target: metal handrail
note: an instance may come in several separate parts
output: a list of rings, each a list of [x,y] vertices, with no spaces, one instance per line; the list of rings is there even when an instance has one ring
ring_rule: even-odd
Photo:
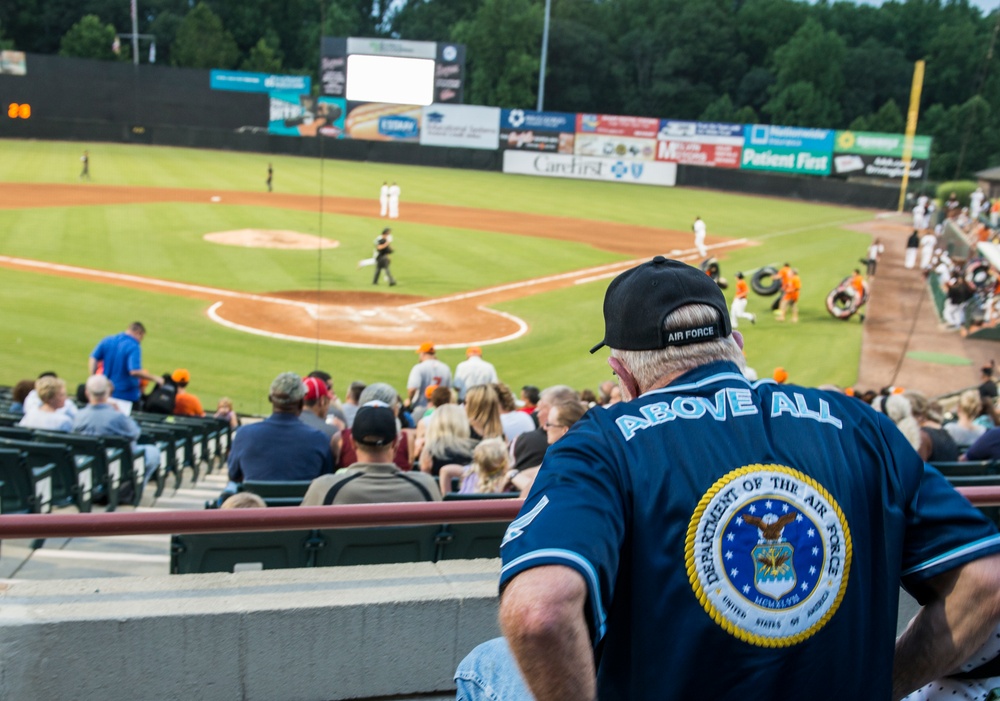
[[[519,498],[506,500],[372,504],[302,507],[230,509],[197,511],[82,513],[0,516],[0,540],[13,539],[151,534],[173,534],[294,530],[318,528],[332,528],[510,521],[515,518],[523,503]],[[957,488],[974,506],[1000,506],[1000,487],[972,486]]]
[[[156,513],[131,512],[0,515],[0,539],[101,536],[151,534],[168,534],[295,530],[318,528],[346,528],[351,527],[511,521],[515,518],[524,501],[514,498],[505,500],[374,504],[271,508],[221,509],[198,511],[168,511]]]

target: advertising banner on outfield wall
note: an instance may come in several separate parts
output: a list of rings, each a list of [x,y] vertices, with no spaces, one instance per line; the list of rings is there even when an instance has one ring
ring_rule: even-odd
[[[617,182],[645,185],[672,186],[676,184],[677,165],[672,163],[636,162],[619,159],[597,158],[507,150],[503,154],[503,173]]]
[[[901,157],[864,155],[858,154],[835,154],[833,158],[833,175],[844,177],[856,176],[899,180],[904,176],[904,162]],[[913,179],[921,179],[926,176],[929,163],[928,159],[915,159],[910,159],[910,166],[909,177]]]
[[[597,134],[580,133],[576,135],[574,151],[577,155],[594,157],[615,158],[620,158],[637,161],[651,161],[655,159],[656,147],[657,143],[655,139],[623,136],[612,136]]]
[[[576,115],[571,113],[541,112],[517,109],[502,109],[500,120],[500,148],[520,150],[572,154],[574,150]]]
[[[423,120],[419,138],[420,145],[496,150],[499,144],[499,131],[500,109],[493,107],[458,105],[433,104],[423,109]]]
[[[312,137],[321,136],[332,138],[342,138],[344,131],[344,122],[346,103],[342,98],[314,97],[293,92],[272,91],[270,95],[270,109],[268,132],[272,134],[287,136]]]
[[[836,131],[834,151],[838,153],[880,156],[902,157],[905,143],[905,136],[901,134],[849,131]],[[927,136],[915,136],[912,145],[911,157],[917,159],[930,159],[932,138]]]
[[[576,133],[589,133],[613,136],[624,136],[655,139],[660,125],[660,119],[626,116],[590,114],[577,114]]]
[[[263,74],[239,71],[213,70],[210,73],[210,89],[246,92],[267,93],[277,91],[286,92],[311,93],[311,78],[306,76]]]
[[[662,120],[657,139],[656,160],[674,162],[688,165],[729,168],[738,168],[744,141],[744,126],[736,124],[691,122],[671,120]]]
[[[379,103],[353,103],[348,103],[347,115],[344,121],[344,135],[348,138],[364,140],[414,142],[419,142],[422,116],[424,108],[420,106]]]
[[[813,175],[830,175],[834,136],[834,130],[770,125],[746,125],[744,147],[740,161],[741,169],[760,170]]]

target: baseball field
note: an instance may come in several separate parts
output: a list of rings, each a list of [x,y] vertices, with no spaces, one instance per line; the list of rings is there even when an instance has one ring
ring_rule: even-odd
[[[231,396],[242,413],[267,412],[267,385],[278,372],[323,369],[333,374],[338,393],[352,380],[386,381],[403,391],[416,346],[427,339],[438,344],[440,357],[454,367],[469,344],[478,344],[511,387],[565,383],[582,390],[611,377],[604,353],[586,352],[602,335],[601,301],[609,279],[632,263],[663,252],[697,264],[690,224],[699,214],[708,224],[708,242],[725,278],[787,260],[799,269],[803,281],[800,324],[778,324],[769,312],[772,299],[751,294],[749,311],[759,314],[757,325],[741,324],[749,364],[763,377],[780,365],[800,384],[851,384],[857,378],[861,325],[836,321],[824,310],[825,295],[864,257],[875,212],[715,192],[255,154],[110,144],[0,140],[0,384],[10,384],[52,369],[74,386],[85,378],[87,356],[99,339],[139,319],[149,328],[143,349],[145,367],[156,374],[186,366],[192,373],[191,390],[212,408],[220,396]],[[392,226],[396,287],[372,286],[372,267],[357,268],[360,260],[371,257],[373,240],[384,226]],[[378,190],[383,181],[398,182],[402,191],[399,220],[379,218]],[[80,157],[86,148],[90,157],[90,180],[80,179]],[[264,187],[269,161],[274,167],[274,193]]]

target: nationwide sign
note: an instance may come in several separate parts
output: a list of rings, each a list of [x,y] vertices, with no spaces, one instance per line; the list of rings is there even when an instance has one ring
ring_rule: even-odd
[[[741,155],[740,166],[744,169],[815,175],[830,175],[834,136],[833,130],[769,125],[746,125],[743,151]]]
[[[744,139],[744,126],[736,124],[691,122],[671,120],[662,120],[657,139],[656,160],[674,162],[688,165],[731,168],[739,168]]]
[[[676,184],[676,164],[651,162],[632,162],[620,159],[606,158],[594,158],[556,154],[541,153],[535,154],[523,151],[507,150],[503,153],[503,173],[505,173],[628,183],[645,185],[672,186]]]

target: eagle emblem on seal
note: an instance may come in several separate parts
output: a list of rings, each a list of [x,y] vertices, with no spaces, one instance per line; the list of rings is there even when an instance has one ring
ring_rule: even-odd
[[[793,564],[794,546],[783,538],[783,530],[786,525],[796,520],[797,513],[788,513],[779,517],[769,512],[762,517],[757,517],[751,514],[742,514],[742,521],[757,528],[759,533],[758,544],[751,550],[755,569],[754,584],[758,591],[776,600],[795,589],[797,582],[797,578]]]

